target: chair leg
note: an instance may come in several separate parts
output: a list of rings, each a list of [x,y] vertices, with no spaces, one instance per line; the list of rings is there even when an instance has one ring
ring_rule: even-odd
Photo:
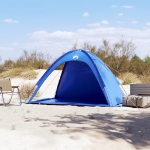
[[[6,106],[4,99],[3,92],[2,91],[2,87],[0,87],[0,93],[2,96],[2,100],[4,105]]]
[[[2,94],[2,99],[3,103],[5,106],[9,104],[10,103],[12,98],[13,92],[12,93],[10,98],[8,102],[5,102],[4,95],[3,91],[2,93],[2,88],[0,86],[0,94]]]
[[[22,103],[20,92],[19,87],[16,89],[18,89],[18,93],[20,100],[20,104],[19,102],[20,106],[23,102]]]
[[[4,96],[3,92],[2,94],[3,104],[4,102],[5,106],[9,104],[10,104],[11,100],[12,100],[13,92],[12,92],[11,96],[8,102],[5,102]]]
[[[5,104],[3,93],[1,93],[2,95],[2,100],[4,105],[6,106],[6,102]]]

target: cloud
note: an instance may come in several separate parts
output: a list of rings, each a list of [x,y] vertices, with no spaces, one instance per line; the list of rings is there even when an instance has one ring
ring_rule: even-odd
[[[100,27],[102,23],[103,24],[105,25],[110,23],[106,20],[104,20],[99,23],[88,24],[87,26],[92,27]]]
[[[149,22],[145,24],[148,26],[150,26],[150,22]]]
[[[123,13],[118,13],[118,17],[119,15],[120,17],[123,16]]]
[[[88,42],[92,45],[98,46],[102,44],[102,39],[106,39],[110,41],[110,44],[114,44],[113,43],[118,41],[122,36],[123,35],[125,39],[129,40],[133,39],[133,42],[137,48],[135,52],[136,52],[136,54],[142,58],[144,58],[146,54],[150,53],[149,52],[150,34],[150,29],[145,28],[143,29],[139,29],[115,27],[101,26],[95,26],[97,27],[88,29],[84,28],[76,30],[75,32],[61,31],[49,32],[45,30],[37,31],[29,35],[30,38],[34,39],[34,42],[27,43],[23,45],[24,49],[32,50],[36,48],[37,50],[41,50],[50,51],[54,59],[55,56],[55,58],[61,55],[63,53],[61,52],[66,52],[70,50],[75,42],[78,41],[78,48],[82,48],[82,46],[84,42]]]
[[[72,37],[74,33],[73,32],[61,31],[57,31],[50,33],[44,30],[40,30],[42,31],[37,31],[30,35],[29,36],[33,39],[41,39],[45,40],[46,39],[56,40],[59,39],[57,40],[61,39],[65,40]]]
[[[110,7],[115,8],[117,7],[117,5],[113,5]]]
[[[126,23],[127,22],[118,21],[115,23],[120,24]]]
[[[85,14],[84,12],[82,16],[84,17],[88,17],[89,15],[88,11],[87,13],[86,11]]]
[[[104,20],[100,22],[102,23],[100,24],[108,24],[110,23],[106,20]]]
[[[92,24],[91,24],[86,25],[92,27],[96,27],[100,26],[100,23],[94,23]]]
[[[20,44],[16,42],[14,42],[9,45],[14,46],[18,46]]]
[[[0,50],[7,51],[14,50],[14,48],[10,47],[0,46]]]
[[[130,23],[134,24],[138,24],[139,22],[135,20]]]
[[[134,7],[129,5],[125,5],[121,7],[128,9],[134,8]]]
[[[19,21],[10,19],[5,19],[4,22],[9,23],[19,23]]]

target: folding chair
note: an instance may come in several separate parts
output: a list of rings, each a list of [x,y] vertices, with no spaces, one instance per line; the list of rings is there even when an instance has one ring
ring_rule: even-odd
[[[11,86],[11,80],[9,79],[0,79],[0,94],[2,95],[2,99],[3,103],[5,106],[11,102],[13,94],[16,93],[19,95],[20,100],[20,104],[22,104],[21,97],[19,89],[19,86]],[[11,95],[10,98],[4,98],[4,94]],[[14,90],[17,89],[17,91]]]

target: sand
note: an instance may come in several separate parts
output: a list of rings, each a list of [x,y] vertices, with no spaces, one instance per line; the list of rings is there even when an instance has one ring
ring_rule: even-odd
[[[1,103],[0,108],[0,149],[3,150],[70,150],[108,150],[112,149],[117,150],[150,150],[150,108],[142,109],[127,107],[89,107],[67,106],[43,105],[37,105],[23,104],[20,106],[18,105],[19,101],[18,97],[15,95],[10,105],[6,107]],[[50,95],[54,95],[59,77],[57,70],[48,80],[50,81],[43,85],[42,90],[48,90],[43,93],[43,97],[48,95],[48,91],[51,91]],[[31,82],[31,83],[35,83],[39,79],[34,80],[30,80],[25,81],[16,77],[15,79],[12,79],[12,84],[15,85]],[[39,70],[40,72],[38,78],[44,73],[44,70]],[[129,86],[125,86],[124,89],[129,93]],[[52,81],[51,85],[47,85]],[[53,80],[54,76],[56,78]]]

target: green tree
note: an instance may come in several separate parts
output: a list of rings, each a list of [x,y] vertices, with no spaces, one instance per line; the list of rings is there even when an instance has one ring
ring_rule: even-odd
[[[146,63],[150,63],[150,57],[147,55],[144,59],[145,64]]]
[[[138,55],[137,57],[136,53],[132,58],[131,60],[142,61]]]

